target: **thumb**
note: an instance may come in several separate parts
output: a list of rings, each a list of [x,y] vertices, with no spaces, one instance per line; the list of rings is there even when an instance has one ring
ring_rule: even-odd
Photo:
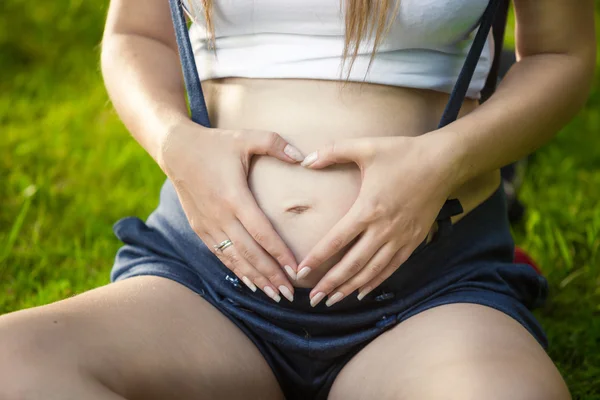
[[[301,165],[313,169],[323,168],[333,164],[351,163],[353,162],[360,166],[364,163],[365,160],[373,154],[374,150],[368,141],[361,139],[352,139],[348,140],[338,141],[315,151],[306,156]]]
[[[249,153],[259,155],[268,155],[276,158],[288,163],[296,163],[304,160],[304,157],[300,151],[290,144],[278,134],[273,132],[257,131],[247,132],[248,138],[248,147],[247,149]]]

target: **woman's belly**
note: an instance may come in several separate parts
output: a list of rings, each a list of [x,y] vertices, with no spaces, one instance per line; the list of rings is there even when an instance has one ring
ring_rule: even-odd
[[[203,86],[213,126],[224,129],[253,129],[277,132],[306,155],[322,146],[337,140],[361,137],[402,136],[415,136],[435,130],[448,98],[446,94],[428,91],[368,84],[305,80],[266,80],[230,78],[223,80],[203,82]],[[298,164],[288,164],[268,156],[255,156],[249,174],[249,185],[260,207],[300,262],[311,249],[349,210],[358,194],[361,182],[359,170],[355,164],[337,165],[320,170],[305,169]],[[458,197],[467,212],[488,197],[499,184],[499,175],[496,171],[467,183],[452,197]],[[343,255],[343,251],[313,271],[306,279],[292,283],[300,287],[313,287],[319,280]],[[466,100],[461,113],[465,114],[476,107],[476,101]]]

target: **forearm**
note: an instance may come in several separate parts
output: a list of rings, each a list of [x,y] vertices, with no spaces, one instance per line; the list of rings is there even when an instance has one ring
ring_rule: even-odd
[[[173,127],[185,120],[189,120],[184,95],[184,86],[177,54],[173,49],[157,40],[139,35],[115,33],[107,36],[103,39],[101,62],[102,71],[106,87],[113,104],[122,121],[135,138],[162,167],[160,151],[166,137]]]
[[[474,111],[437,132],[444,136],[438,136],[447,146],[448,159],[452,166],[454,186],[457,187],[474,177],[509,164],[529,154],[552,138],[577,112],[584,103],[588,95],[593,74],[594,63],[590,61],[592,56],[583,57],[555,54],[541,54],[527,57],[513,66],[498,88],[496,93],[485,103]]]

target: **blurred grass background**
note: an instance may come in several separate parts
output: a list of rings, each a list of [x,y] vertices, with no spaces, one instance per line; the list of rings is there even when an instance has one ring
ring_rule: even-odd
[[[125,130],[111,106],[103,87],[98,65],[100,40],[108,1],[65,0],[33,3],[20,0],[0,0],[0,314],[57,300],[108,282],[112,261],[119,244],[111,229],[113,222],[126,215],[147,216],[157,203],[159,188],[164,179],[162,172]],[[528,209],[523,223],[513,227],[516,241],[539,262],[551,285],[551,296],[546,306],[537,313],[549,335],[551,356],[565,377],[575,399],[600,399],[600,92],[597,80],[585,109],[548,145],[536,153],[530,164],[520,196]],[[509,27],[508,44],[514,42]]]

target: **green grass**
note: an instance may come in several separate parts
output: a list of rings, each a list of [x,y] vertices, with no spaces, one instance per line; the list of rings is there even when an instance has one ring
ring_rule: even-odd
[[[159,188],[164,178],[160,170],[123,128],[108,101],[98,69],[98,50],[106,4],[79,0],[33,3],[20,0],[1,0],[0,10],[0,314],[57,300],[106,283],[115,252],[120,244],[111,232],[112,223],[126,215],[145,217],[156,205]],[[596,84],[585,108],[552,142],[535,154],[520,196],[529,209],[523,223],[514,227],[516,241],[538,260],[551,284],[551,296],[546,306],[537,313],[549,335],[551,356],[567,380],[575,399],[600,399],[600,205],[600,85]]]

